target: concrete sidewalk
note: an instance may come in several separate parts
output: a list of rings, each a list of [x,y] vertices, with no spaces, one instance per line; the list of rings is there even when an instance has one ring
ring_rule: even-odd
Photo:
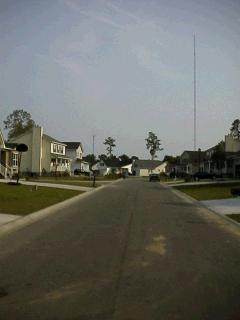
[[[21,217],[22,216],[9,214],[0,213],[0,226],[7,223],[15,220]]]
[[[38,186],[54,188],[64,189],[82,191],[90,191],[95,189],[91,187],[77,186],[65,184],[50,183],[40,182],[35,182],[20,180],[20,183],[23,185]],[[11,182],[11,180],[5,179],[1,179],[0,182],[3,183],[7,183]]]
[[[179,186],[189,186],[200,185],[217,184],[237,183],[240,183],[240,180],[214,180],[212,181],[205,181],[187,182],[169,182],[165,183],[170,187]]]
[[[240,214],[240,198],[231,198],[227,199],[223,199],[211,200],[199,201],[207,207],[216,212],[222,215],[233,214]]]

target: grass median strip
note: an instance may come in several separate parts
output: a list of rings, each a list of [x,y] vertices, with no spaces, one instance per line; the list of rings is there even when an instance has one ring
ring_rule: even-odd
[[[83,192],[73,190],[59,189],[43,187],[38,187],[36,191],[33,186],[20,185],[16,185],[0,184],[0,213],[14,214],[23,216],[47,207],[75,196]]]
[[[232,198],[231,189],[233,187],[240,186],[240,183],[226,183],[222,184],[218,183],[219,184],[200,185],[180,186],[173,187],[175,188],[180,191],[181,191],[198,200],[206,200],[221,199]]]

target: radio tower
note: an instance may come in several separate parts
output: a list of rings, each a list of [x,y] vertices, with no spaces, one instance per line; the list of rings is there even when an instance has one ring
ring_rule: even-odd
[[[196,151],[196,46],[195,33],[194,36],[194,151]]]

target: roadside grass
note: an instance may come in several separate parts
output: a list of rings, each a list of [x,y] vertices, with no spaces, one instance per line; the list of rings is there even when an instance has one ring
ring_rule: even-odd
[[[38,177],[33,177],[35,178],[28,177],[27,180],[30,181],[39,181],[39,182],[44,180],[53,181],[86,181],[90,182],[94,179],[92,177],[86,176],[40,176]],[[106,176],[96,176],[96,180],[103,181],[114,180],[119,179],[119,176],[108,175]]]
[[[33,191],[33,186],[20,185],[16,185],[0,184],[0,213],[14,214],[19,215],[25,215],[47,207],[82,193],[78,191],[73,190],[59,189],[43,187],[38,187],[37,191]]]
[[[175,186],[174,188],[189,195],[190,196],[198,200],[207,200],[220,199],[233,198],[232,194],[231,193],[231,187],[236,187],[236,186],[240,187],[240,183],[238,182],[236,183],[213,184],[205,185],[200,185],[180,186]]]
[[[51,176],[47,177],[43,177],[31,178],[26,179],[27,181],[36,182],[49,183],[70,185],[88,187],[92,187],[93,183],[93,179],[88,177],[72,176],[64,176],[58,177]],[[119,178],[110,178],[100,177],[96,177],[95,187],[98,187],[104,184],[110,183],[110,182],[115,180]]]
[[[94,182],[89,180],[87,181],[82,180],[84,181],[75,180],[77,181],[71,180],[61,180],[59,179],[55,180],[49,179],[51,180],[45,179],[28,179],[27,181],[43,183],[59,184],[66,185],[72,185],[77,186],[88,187],[92,188]],[[105,181],[101,182],[96,181],[95,183],[95,187],[97,187],[101,186],[101,185],[106,183]]]
[[[240,223],[240,214],[228,214],[227,216],[233,220],[237,221],[236,222]]]

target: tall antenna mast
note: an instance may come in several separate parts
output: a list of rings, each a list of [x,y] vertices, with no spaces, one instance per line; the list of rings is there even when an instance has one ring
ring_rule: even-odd
[[[93,151],[93,155],[95,155],[95,135],[93,135],[93,145],[92,143]]]
[[[196,44],[195,33],[194,36],[194,151],[196,151]]]

